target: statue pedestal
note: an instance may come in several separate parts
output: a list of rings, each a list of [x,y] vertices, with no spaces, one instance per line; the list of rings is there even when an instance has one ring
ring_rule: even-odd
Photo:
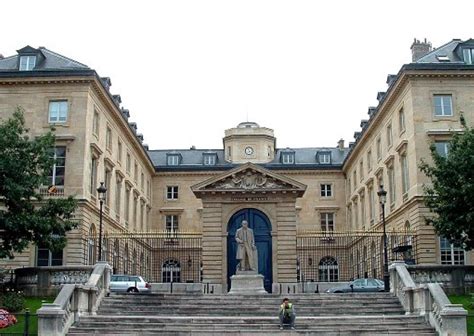
[[[255,271],[237,271],[236,275],[231,276],[231,288],[228,294],[235,295],[235,294],[242,295],[267,294],[264,288],[263,283],[264,277]]]

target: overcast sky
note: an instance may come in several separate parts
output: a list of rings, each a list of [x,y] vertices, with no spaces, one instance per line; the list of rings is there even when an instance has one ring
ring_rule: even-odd
[[[224,131],[248,119],[275,130],[278,147],[306,147],[335,146],[340,137],[352,142],[354,132],[360,129],[360,120],[367,117],[368,106],[377,104],[376,92],[386,90],[386,74],[397,73],[403,64],[411,61],[410,47],[414,38],[430,40],[435,48],[455,38],[467,39],[474,36],[472,16],[474,1],[315,1],[241,1],[102,1],[76,1],[25,0],[2,2],[0,9],[0,53],[8,57],[26,45],[45,47],[83,63],[112,79],[112,93],[121,95],[124,107],[131,111],[131,121],[136,121],[151,149],[188,148],[192,145],[202,149],[221,148]]]

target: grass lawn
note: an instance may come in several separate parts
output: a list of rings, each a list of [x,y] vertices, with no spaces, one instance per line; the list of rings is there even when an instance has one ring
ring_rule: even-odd
[[[35,314],[36,310],[40,308],[43,302],[47,302],[50,303],[54,301],[54,298],[48,297],[30,297],[25,299],[25,304],[27,309],[28,307],[31,314]],[[16,315],[18,322],[14,325],[4,329],[0,329],[0,335],[7,334],[23,334],[24,328],[24,315]],[[37,316],[29,316],[29,334],[37,334]],[[23,310],[20,314],[25,312]]]
[[[473,300],[471,296],[469,295],[452,295],[448,296],[451,303],[456,304],[463,304],[463,307],[468,311],[467,326],[468,331],[467,329],[469,335],[474,335],[474,308],[472,304]]]

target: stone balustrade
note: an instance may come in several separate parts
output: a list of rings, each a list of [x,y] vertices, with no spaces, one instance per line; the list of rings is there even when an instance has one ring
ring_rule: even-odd
[[[405,264],[402,262],[395,262],[389,267],[390,275],[390,287],[393,294],[398,297],[404,308],[407,314],[415,314],[423,316],[430,325],[435,328],[440,336],[463,336],[467,335],[467,323],[466,325],[467,311],[459,304],[451,304],[443,289],[439,283],[416,284]]]
[[[89,266],[49,266],[35,267],[19,268],[15,270],[15,280],[17,288],[23,290],[27,296],[54,296],[58,294],[61,289],[61,286],[67,284],[85,284],[88,280],[95,266],[91,265]]]
[[[111,277],[111,272],[112,268],[105,262],[98,262],[95,266],[86,283],[84,284],[64,284],[61,290],[53,303],[44,303],[41,308],[37,311],[38,321],[38,336],[61,336],[66,335],[69,327],[83,315],[91,315],[95,314],[103,298],[107,295]]]
[[[407,269],[416,284],[439,283],[448,294],[467,294],[474,291],[474,266],[458,265],[429,265],[425,264],[423,265],[408,265]]]

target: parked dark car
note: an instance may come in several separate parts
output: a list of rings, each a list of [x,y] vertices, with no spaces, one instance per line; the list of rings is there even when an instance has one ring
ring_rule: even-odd
[[[325,291],[328,293],[337,293],[360,292],[384,292],[384,284],[382,280],[371,278],[363,278],[361,279],[356,279],[352,281],[348,284],[337,287],[331,288]]]

